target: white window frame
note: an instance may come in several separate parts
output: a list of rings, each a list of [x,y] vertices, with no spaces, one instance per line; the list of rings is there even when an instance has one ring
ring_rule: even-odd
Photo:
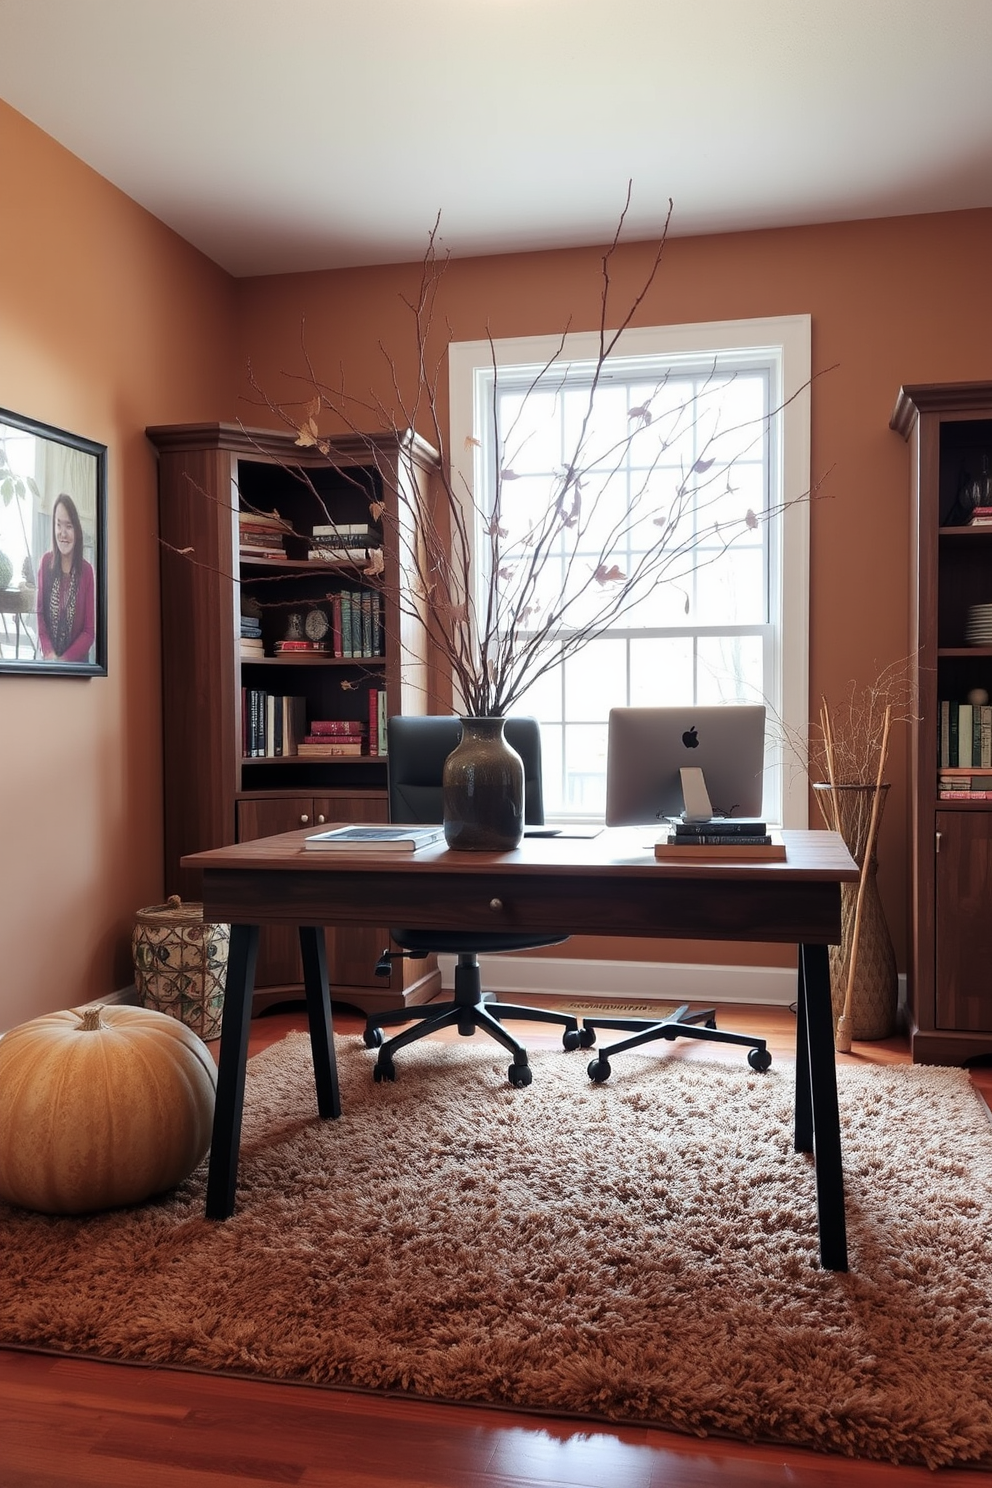
[[[772,647],[772,666],[765,673],[770,720],[765,800],[781,798],[781,822],[790,827],[808,826],[808,797],[804,764],[808,726],[810,421],[811,317],[800,315],[628,329],[620,338],[610,363],[658,356],[674,369],[698,364],[700,357],[725,357],[726,364],[765,368],[769,376],[769,406],[776,411],[769,428],[770,506],[785,508],[769,525],[769,616],[782,644]],[[500,367],[542,367],[554,356],[559,361],[594,361],[599,351],[599,333],[580,332],[557,335],[450,343],[449,350],[449,409],[451,472],[454,489],[474,492],[483,488],[488,441],[481,435],[491,414],[491,380]],[[469,531],[477,535],[478,514],[466,513]]]

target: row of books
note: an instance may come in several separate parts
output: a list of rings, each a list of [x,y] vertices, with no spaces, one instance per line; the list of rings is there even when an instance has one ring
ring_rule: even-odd
[[[384,655],[383,596],[378,589],[342,590],[331,596],[329,619],[330,623],[325,642],[329,653],[335,657],[370,658]]]
[[[313,719],[307,723],[307,701],[305,697],[273,694],[246,687],[241,690],[242,714],[242,753],[245,758],[279,758],[292,756],[307,759],[386,755],[386,694],[384,689],[372,688],[367,694],[367,717],[355,719]]]
[[[992,704],[982,705],[943,700],[939,704],[938,768],[992,768]]]

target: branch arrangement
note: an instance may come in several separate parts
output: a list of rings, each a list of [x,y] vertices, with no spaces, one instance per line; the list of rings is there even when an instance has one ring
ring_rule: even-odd
[[[527,507],[514,492],[518,465],[531,436],[536,393],[563,392],[569,365],[561,361],[567,330],[561,334],[556,354],[535,374],[506,425],[501,421],[496,348],[490,336],[494,385],[487,429],[473,431],[469,443],[492,451],[494,499],[484,510],[475,491],[455,475],[439,408],[448,341],[440,332],[439,294],[448,257],[438,249],[439,219],[430,234],[417,293],[405,302],[413,325],[417,372],[413,387],[404,387],[395,361],[380,344],[390,374],[391,406],[374,394],[363,400],[319,376],[304,343],[300,401],[289,406],[272,402],[249,374],[261,402],[307,449],[316,449],[334,466],[334,441],[320,430],[330,424],[366,441],[371,462],[383,434],[410,451],[410,470],[398,493],[398,511],[372,501],[370,519],[397,527],[391,535],[401,557],[402,580],[391,597],[400,614],[421,623],[453,683],[458,707],[469,716],[504,716],[534,683],[616,624],[662,584],[681,585],[695,570],[719,560],[735,542],[811,492],[756,512],[734,486],[734,466],[765,439],[772,413],[728,429],[716,418],[721,395],[735,377],[714,367],[689,398],[664,376],[629,417],[622,435],[598,433],[593,403],[619,345],[660,272],[672,209],[639,287],[618,314],[614,313],[612,271],[630,201],[630,189],[616,232],[602,258],[597,354],[583,377],[583,407],[566,456]],[[437,483],[427,491],[417,478],[410,432],[421,432],[441,456]],[[691,441],[693,458],[675,465],[671,451]],[[309,486],[319,508],[327,511],[313,483]]]

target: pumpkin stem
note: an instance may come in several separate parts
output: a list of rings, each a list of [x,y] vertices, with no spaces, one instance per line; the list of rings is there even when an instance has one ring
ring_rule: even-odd
[[[102,1004],[94,1007],[84,1009],[80,1015],[81,1019],[78,1031],[91,1031],[98,1030],[103,1026],[101,1022]]]

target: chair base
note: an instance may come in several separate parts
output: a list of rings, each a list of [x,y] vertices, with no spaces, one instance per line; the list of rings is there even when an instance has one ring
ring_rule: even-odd
[[[659,1021],[640,1018],[596,1017],[583,1019],[583,1031],[590,1032],[589,1045],[595,1042],[596,1030],[603,1029],[629,1032],[632,1036],[602,1048],[588,1066],[587,1073],[594,1083],[603,1083],[611,1074],[609,1056],[659,1039],[672,1041],[680,1037],[749,1047],[748,1062],[752,1069],[764,1073],[773,1062],[765,1040],[750,1035],[717,1030],[714,1007],[689,1012],[689,1004],[682,1004],[672,1013]]]
[[[454,1028],[465,1038],[482,1031],[500,1044],[513,1056],[508,1072],[509,1083],[519,1088],[531,1084],[532,1077],[526,1049],[501,1025],[504,1018],[556,1024],[563,1027],[562,1046],[567,1050],[590,1046],[594,1037],[583,1038],[576,1016],[551,1010],[498,1002],[481,988],[481,970],[475,954],[462,953],[456,961],[454,995],[452,1000],[368,1015],[364,1035],[366,1047],[380,1049],[373,1073],[376,1082],[395,1079],[394,1054],[400,1049],[422,1038],[446,1028]],[[382,1028],[413,1021],[414,1025],[383,1042]]]

